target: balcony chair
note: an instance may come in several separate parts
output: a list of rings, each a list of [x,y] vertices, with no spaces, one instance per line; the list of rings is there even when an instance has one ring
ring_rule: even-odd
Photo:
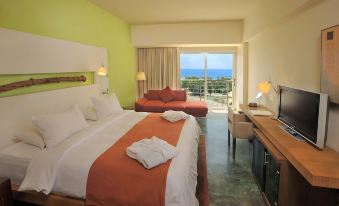
[[[249,139],[253,138],[253,125],[251,122],[247,121],[247,117],[245,115],[233,110],[231,107],[228,107],[228,148],[230,148],[230,134],[232,134],[233,155],[233,159],[235,158],[236,144],[236,138],[243,139]]]

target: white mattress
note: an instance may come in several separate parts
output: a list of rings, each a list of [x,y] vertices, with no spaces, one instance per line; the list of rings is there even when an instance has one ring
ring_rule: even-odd
[[[89,127],[83,130],[69,138],[56,147],[48,150],[43,150],[33,157],[28,166],[26,175],[19,189],[23,191],[26,190],[34,190],[48,194],[52,192],[80,198],[85,198],[86,194],[86,186],[88,173],[91,166],[96,159],[112,145],[116,142],[137,123],[146,117],[148,113],[139,113],[132,111],[124,111],[119,114],[110,117],[102,121],[95,122]],[[197,150],[200,132],[200,129],[194,117],[190,116],[186,121],[180,135],[177,147],[179,151],[178,155],[172,160],[167,176],[165,200],[166,206],[182,205],[185,206],[197,206],[198,202],[195,196],[195,192],[197,181]]]
[[[0,151],[0,176],[2,177],[6,177],[10,178],[13,183],[20,184],[24,178],[28,166],[30,161],[38,154],[41,149],[35,146],[27,144],[22,142],[18,142],[7,147]]]

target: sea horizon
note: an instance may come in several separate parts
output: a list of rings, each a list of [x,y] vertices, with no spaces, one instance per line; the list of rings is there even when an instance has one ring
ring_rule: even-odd
[[[232,69],[216,69],[210,68],[212,69],[208,69],[208,77],[211,79],[215,80],[219,78],[225,77],[226,78],[232,78]],[[185,79],[187,77],[199,77],[204,78],[205,74],[205,70],[203,69],[193,69],[181,68],[181,80]]]

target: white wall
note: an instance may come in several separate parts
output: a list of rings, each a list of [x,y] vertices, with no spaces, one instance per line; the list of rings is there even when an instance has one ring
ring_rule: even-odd
[[[2,28],[0,28],[0,74],[21,74],[44,73],[76,72],[95,71],[103,64],[107,67],[107,49],[97,47],[74,42],[56,39],[38,35]]]
[[[179,47],[183,45],[210,45],[224,44],[222,45],[231,44],[242,44],[243,25],[243,21],[223,21],[221,22],[215,22],[193,23],[169,24],[139,25],[135,25],[131,27],[131,35],[133,47],[134,46],[139,48],[144,47],[152,47],[175,46]]]
[[[244,40],[247,40],[264,31],[271,27],[278,25],[301,13],[311,7],[325,0],[287,0],[279,1],[265,0],[261,0],[263,1],[259,4],[257,6],[244,21]]]
[[[271,79],[274,85],[279,84],[316,92],[320,91],[321,53],[321,30],[331,26],[339,24],[339,0],[326,0],[304,10],[300,13],[282,22],[274,26],[265,29],[249,40],[249,79],[248,83],[249,101],[254,101],[257,93],[256,88],[256,84],[267,79]],[[336,123],[339,122],[339,107],[332,105],[330,111],[329,125],[327,146],[339,151],[339,128]],[[275,104],[275,95],[271,94],[264,98],[264,103],[273,109]],[[247,27],[250,21],[245,20]],[[276,8],[271,8],[273,13]]]
[[[247,91],[248,85],[248,45],[249,44],[245,43],[243,45],[239,46],[238,46],[236,54],[237,56],[237,60],[236,67],[237,71],[236,82],[236,99],[235,103],[238,103],[235,105],[243,104],[247,104],[248,102],[248,95]]]

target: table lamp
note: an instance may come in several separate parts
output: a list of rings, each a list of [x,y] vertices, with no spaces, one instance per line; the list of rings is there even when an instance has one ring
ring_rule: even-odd
[[[138,81],[142,81],[146,80],[146,77],[144,72],[137,72],[137,79]]]
[[[140,98],[142,93],[143,93],[142,84],[141,80],[142,81],[145,81],[146,79],[146,77],[145,72],[137,72],[137,76],[136,76],[138,83],[138,98]]]
[[[257,89],[259,92],[256,97],[256,100],[257,98],[260,106],[260,101],[263,95],[265,95],[269,93],[271,89],[272,85],[272,82],[270,81],[266,81],[266,80],[262,82],[261,81],[258,85],[257,83]],[[277,91],[273,86],[274,91],[277,93]]]

